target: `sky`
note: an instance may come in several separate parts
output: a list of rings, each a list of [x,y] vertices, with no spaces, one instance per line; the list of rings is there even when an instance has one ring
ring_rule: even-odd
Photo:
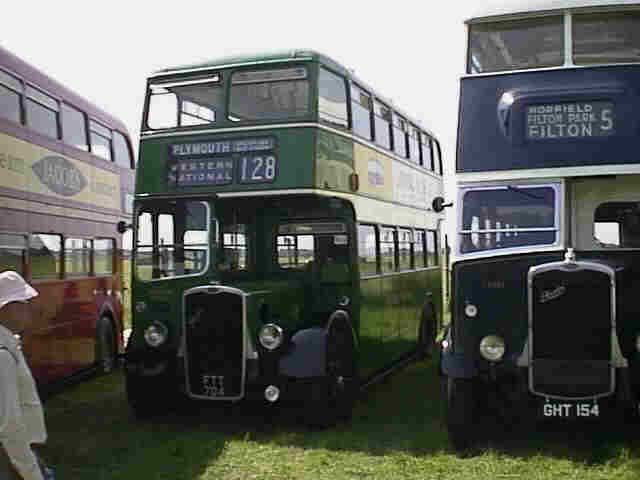
[[[137,152],[146,76],[162,68],[235,54],[277,49],[306,48],[322,52],[355,71],[357,76],[435,135],[442,143],[446,198],[453,201],[455,151],[459,78],[464,69],[465,19],[477,12],[479,4],[472,0],[455,0],[435,3],[401,0],[383,3],[381,8],[360,0],[312,2],[281,0],[266,2],[240,0],[207,2],[188,0],[177,2],[122,1],[100,2],[22,0],[14,2],[4,16],[0,45],[124,122],[132,136]],[[449,211],[447,230],[451,231],[454,211]]]

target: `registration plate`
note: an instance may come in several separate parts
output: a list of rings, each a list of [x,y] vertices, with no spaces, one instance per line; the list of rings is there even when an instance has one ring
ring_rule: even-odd
[[[209,375],[202,375],[202,384],[205,395],[209,397],[217,397],[225,395],[224,384],[225,376]]]
[[[592,403],[562,403],[548,402],[543,404],[542,405],[542,417],[547,418],[598,418],[600,415],[599,405]]]

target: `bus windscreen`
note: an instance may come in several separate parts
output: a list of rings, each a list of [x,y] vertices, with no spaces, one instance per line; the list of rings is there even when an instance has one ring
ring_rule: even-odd
[[[504,21],[474,24],[470,25],[468,59],[468,73],[480,73],[549,67],[562,65],[564,61],[564,28],[563,17],[559,15],[522,20]]]

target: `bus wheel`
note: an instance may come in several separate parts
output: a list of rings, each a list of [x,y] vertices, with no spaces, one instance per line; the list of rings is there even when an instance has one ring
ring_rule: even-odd
[[[309,414],[307,422],[310,426],[324,428],[334,425],[340,421],[349,421],[351,418],[359,387],[355,347],[352,332],[347,322],[336,322],[331,327],[327,336],[327,349],[326,353],[328,388],[322,388],[324,395],[314,390],[312,401],[313,407],[308,410]]]
[[[474,408],[475,410],[473,380],[468,379],[445,377],[443,380],[444,399],[446,408],[445,416],[448,430],[449,439],[455,451],[461,453],[469,451],[474,445],[476,440],[475,436],[476,430]]]
[[[125,378],[125,387],[127,400],[136,418],[142,420],[150,418],[159,413],[159,409],[158,404],[162,402],[162,398],[158,400],[158,403],[154,403],[150,398],[149,392],[140,386],[140,379],[134,378],[130,375],[126,373]]]
[[[110,318],[107,316],[102,316],[99,321],[97,330],[96,357],[98,370],[100,374],[107,374],[112,372],[116,364],[116,346],[112,323]]]
[[[422,359],[430,358],[432,355],[434,350],[435,344],[437,324],[435,310],[433,304],[429,303],[423,307],[421,316],[418,346],[420,355]]]

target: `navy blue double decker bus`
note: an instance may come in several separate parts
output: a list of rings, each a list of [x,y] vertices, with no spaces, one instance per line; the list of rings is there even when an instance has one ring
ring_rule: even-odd
[[[634,1],[606,5],[602,2],[551,1],[527,3],[527,9],[487,11],[467,21],[468,42],[466,74],[461,80],[456,175],[457,238],[452,257],[452,320],[442,345],[441,367],[445,384],[449,436],[455,449],[466,448],[483,436],[476,422],[490,410],[511,426],[523,420],[577,421],[637,418],[640,389],[640,86],[640,2]]]

